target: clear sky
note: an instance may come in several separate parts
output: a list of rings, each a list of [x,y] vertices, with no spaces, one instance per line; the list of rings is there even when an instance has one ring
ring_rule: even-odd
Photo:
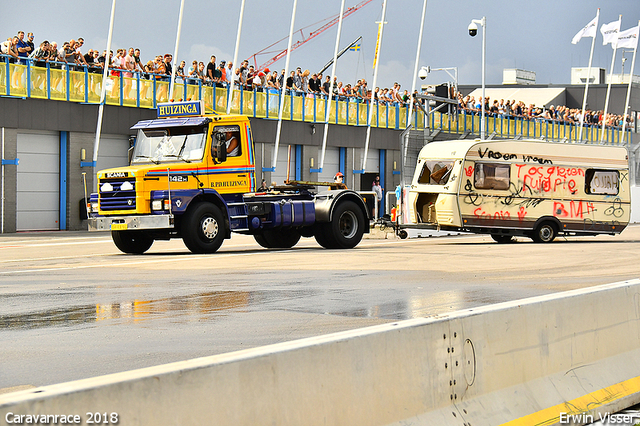
[[[514,0],[428,0],[420,63],[434,68],[457,67],[459,71],[459,84],[481,84],[481,32],[474,39],[468,35],[467,28],[471,20],[487,16],[487,84],[501,84],[503,68],[517,68],[536,72],[537,83],[569,84],[571,67],[587,67],[592,39],[586,38],[576,45],[571,44],[572,37],[596,15],[597,8],[601,7],[599,25],[617,20],[622,13],[622,30],[638,24],[640,17],[640,0],[536,0],[527,2]],[[3,38],[12,36],[19,30],[34,32],[36,44],[44,40],[61,42],[80,37],[85,39],[84,53],[89,48],[104,50],[106,45],[112,0],[31,0],[6,17],[2,26]],[[206,63],[214,53],[219,61],[233,59],[241,0],[186,0],[178,58],[189,63],[195,59]],[[112,49],[140,47],[144,62],[157,54],[174,53],[180,0],[117,0]],[[411,88],[423,0],[388,0],[386,21],[380,55],[378,87],[391,87],[396,80],[406,89]],[[341,81],[352,83],[358,78],[366,78],[371,86],[373,79],[373,62],[378,22],[382,14],[382,0],[374,0],[344,20],[341,47],[362,36],[361,52],[347,52],[338,62],[337,75]],[[246,0],[239,58],[246,58],[288,35],[293,0]],[[336,25],[292,53],[290,66],[317,71],[332,58],[337,29]],[[303,30],[305,35],[323,25],[326,19],[339,13],[341,0],[299,0],[294,28]],[[602,36],[598,33],[592,66],[610,69],[612,48],[602,45]],[[445,72],[434,72],[423,82],[437,84],[451,79]],[[286,42],[282,42],[269,54],[258,57],[258,64],[264,63],[279,50],[286,49]],[[618,50],[614,72],[621,73],[622,55]],[[15,6],[6,0],[0,0],[5,12]],[[280,71],[286,62],[282,59],[270,68]],[[629,51],[624,72],[629,73],[632,55]],[[346,0],[345,7],[354,6],[362,0]]]

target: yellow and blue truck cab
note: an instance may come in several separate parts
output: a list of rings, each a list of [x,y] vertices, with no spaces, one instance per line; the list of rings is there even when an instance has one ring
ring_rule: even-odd
[[[187,248],[196,253],[214,253],[233,232],[252,234],[260,245],[269,248],[288,248],[296,244],[302,236],[313,236],[325,248],[351,248],[357,245],[368,228],[368,214],[363,200],[357,193],[347,190],[315,194],[309,185],[297,184],[280,186],[265,192],[257,193],[253,143],[249,118],[241,115],[204,115],[202,101],[158,105],[158,119],[140,121],[131,128],[138,133],[129,166],[98,171],[98,193],[91,194],[89,206],[89,230],[110,230],[116,246],[125,253],[143,253],[158,239],[182,238]]]

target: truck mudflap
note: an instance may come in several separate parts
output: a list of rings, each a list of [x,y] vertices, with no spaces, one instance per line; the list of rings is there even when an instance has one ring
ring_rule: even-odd
[[[174,228],[174,215],[164,214],[162,215],[123,216],[101,216],[88,219],[88,227],[89,231],[119,230],[117,231],[130,230],[161,229]]]

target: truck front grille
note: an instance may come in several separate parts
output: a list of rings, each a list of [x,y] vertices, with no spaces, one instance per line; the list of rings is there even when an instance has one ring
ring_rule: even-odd
[[[104,211],[121,210],[136,210],[136,202],[135,179],[110,179],[108,180],[101,180],[99,185],[100,209]]]

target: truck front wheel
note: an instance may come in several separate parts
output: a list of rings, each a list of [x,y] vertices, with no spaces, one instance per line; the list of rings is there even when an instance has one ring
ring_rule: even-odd
[[[318,243],[326,248],[336,249],[341,248],[343,249],[355,247],[361,240],[364,233],[365,221],[363,213],[359,207],[353,201],[344,201],[337,206],[333,213],[332,220],[319,226],[315,236]]]
[[[153,238],[143,231],[111,231],[112,238],[117,248],[124,253],[133,254],[142,254],[148,250],[154,242]]]
[[[297,244],[301,237],[300,233],[292,229],[274,229],[270,230],[265,230],[260,234],[253,235],[255,239],[262,247],[269,248],[291,248]]]
[[[192,253],[213,253],[217,251],[222,244],[225,237],[225,226],[224,217],[220,209],[212,203],[200,203],[186,213],[182,225],[182,236],[184,244]]]

